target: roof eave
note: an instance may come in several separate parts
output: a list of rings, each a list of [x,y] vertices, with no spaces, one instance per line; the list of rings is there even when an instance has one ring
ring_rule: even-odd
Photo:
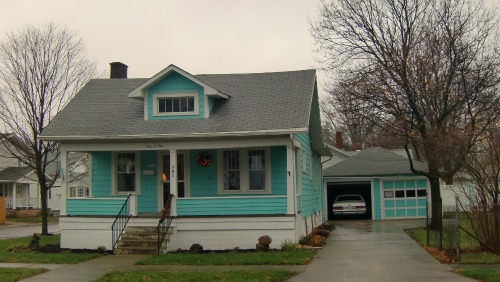
[[[144,140],[157,139],[168,139],[191,138],[199,138],[222,137],[233,137],[256,136],[262,135],[263,136],[267,136],[302,133],[307,132],[308,128],[292,128],[290,129],[277,129],[269,130],[249,131],[227,132],[205,133],[172,134],[154,134],[132,135],[115,135],[101,136],[103,135],[87,136],[83,135],[65,136],[49,135],[39,137],[43,140],[48,141],[63,141],[96,140],[136,140],[140,139]]]
[[[145,92],[144,90],[154,83],[161,79],[170,72],[174,71],[180,74],[198,84],[202,86],[205,90],[205,95],[211,96],[215,96],[227,99],[229,98],[229,95],[225,94],[211,86],[206,83],[195,76],[172,64],[167,67],[143,83],[131,91],[128,95],[129,98],[142,99],[144,98]]]

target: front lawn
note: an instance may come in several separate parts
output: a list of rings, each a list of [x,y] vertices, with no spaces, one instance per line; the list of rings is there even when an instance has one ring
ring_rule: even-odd
[[[135,271],[130,272],[111,272],[99,279],[94,281],[102,282],[107,281],[128,281],[132,282],[139,281],[174,281],[178,282],[207,281],[216,281],[225,282],[229,281],[250,282],[272,281],[275,282],[284,281],[295,275],[295,272],[285,271],[232,271],[210,272],[157,272]]]
[[[137,262],[137,264],[144,265],[301,265],[308,264],[313,258],[316,253],[314,250],[294,250],[290,251],[253,252],[236,252],[214,253],[193,254],[189,253],[169,253],[160,255],[152,256],[144,260]]]
[[[29,245],[31,241],[31,237],[22,237],[20,238],[13,238],[0,240],[0,262],[7,263],[34,263],[73,264],[93,259],[101,256],[104,254],[96,253],[72,253],[68,252],[56,253],[42,253],[34,251],[21,250],[25,247]],[[60,234],[49,236],[42,236],[40,239],[40,247],[49,244],[59,244],[60,240]],[[15,251],[9,251],[8,249],[11,249]]]
[[[462,275],[471,278],[486,282],[500,282],[500,270],[496,269],[469,269],[467,270],[458,270],[457,272]]]
[[[0,268],[0,273],[1,281],[6,282],[12,282],[17,281],[37,275],[42,273],[46,271],[47,270],[35,268]]]

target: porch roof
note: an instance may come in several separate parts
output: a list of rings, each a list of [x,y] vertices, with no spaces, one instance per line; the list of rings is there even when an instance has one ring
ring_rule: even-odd
[[[316,78],[314,69],[297,71],[265,73],[239,74],[212,74],[196,75],[195,77],[229,96],[228,100],[220,99],[215,101],[209,119],[144,120],[144,102],[136,99],[129,98],[128,94],[148,79],[95,79],[90,81],[53,120],[44,132],[43,138],[47,140],[57,140],[136,139],[221,136],[270,135],[308,132],[309,122]]]
[[[4,182],[8,181],[15,182],[29,174],[29,173],[33,171],[33,169],[29,167],[8,167],[0,171],[0,182]]]

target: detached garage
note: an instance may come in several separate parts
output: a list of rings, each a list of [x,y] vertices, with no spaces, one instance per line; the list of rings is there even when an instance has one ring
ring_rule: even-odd
[[[361,194],[366,202],[368,212],[366,217],[375,220],[417,218],[425,218],[427,212],[426,207],[429,193],[429,184],[426,178],[415,174],[411,172],[408,159],[394,152],[378,147],[374,147],[351,156],[323,170],[323,176],[326,196],[325,204],[330,212],[329,219],[333,217],[331,207],[336,196],[342,194]],[[414,165],[417,169],[426,170],[426,164],[414,161]]]

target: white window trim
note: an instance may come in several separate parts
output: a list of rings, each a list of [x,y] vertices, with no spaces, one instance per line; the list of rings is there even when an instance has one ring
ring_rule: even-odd
[[[130,193],[133,193],[137,195],[140,195],[141,189],[140,174],[141,176],[140,157],[140,152],[138,151],[119,151],[117,152],[113,152],[112,159],[112,195],[126,195]],[[135,180],[136,190],[134,191],[118,191],[117,186],[117,179],[116,162],[117,154],[119,154],[120,153],[134,153],[135,155],[135,162],[136,172]]]
[[[272,194],[271,179],[271,162],[270,151],[269,147],[261,148],[248,148],[240,149],[236,148],[232,149],[219,149],[217,154],[218,158],[217,162],[218,164],[218,181],[219,185],[218,193],[221,194]],[[224,190],[223,175],[223,152],[228,150],[238,150],[240,155],[240,190]],[[248,155],[249,150],[265,150],[265,171],[266,175],[265,180],[265,190],[250,190],[249,185],[249,178]]]
[[[185,92],[183,93],[156,93],[152,95],[153,97],[153,106],[152,115],[155,116],[184,116],[188,115],[190,116],[195,115],[199,115],[199,100],[198,93],[196,92]],[[185,97],[193,97],[194,99],[194,111],[192,112],[180,112],[164,113],[160,113],[158,110],[158,100],[161,98],[183,98]]]

